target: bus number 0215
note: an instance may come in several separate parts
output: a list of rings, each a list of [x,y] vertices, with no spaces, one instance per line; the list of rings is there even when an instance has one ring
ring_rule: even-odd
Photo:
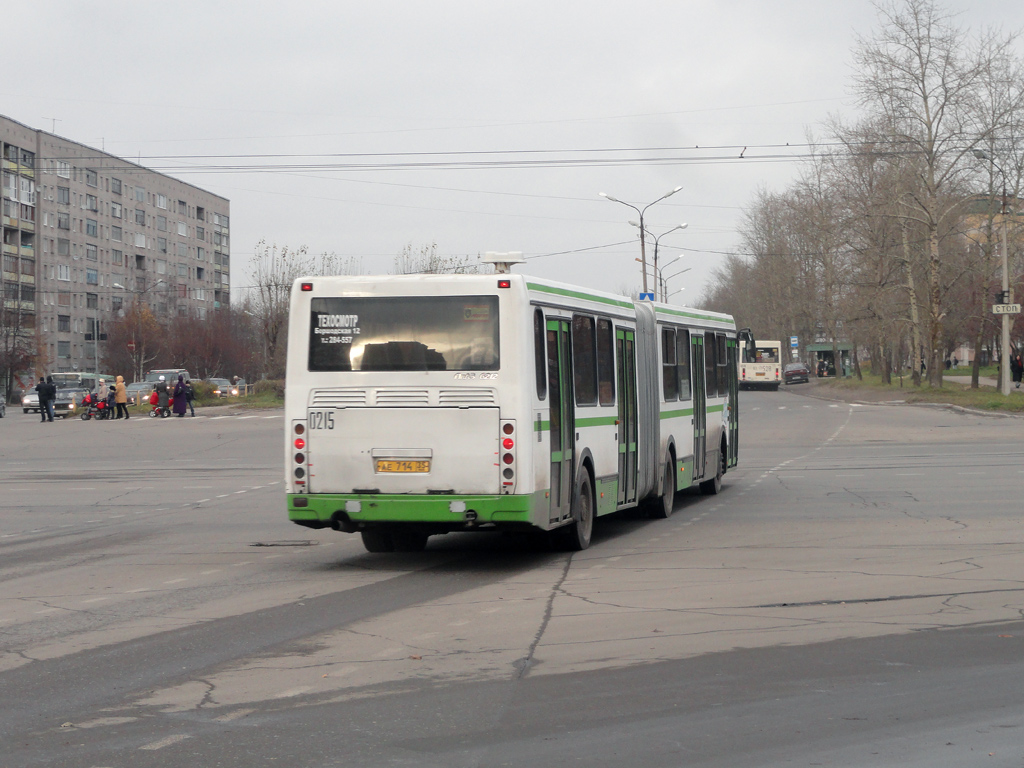
[[[312,410],[308,412],[308,426],[310,430],[334,430],[334,411],[322,411]]]

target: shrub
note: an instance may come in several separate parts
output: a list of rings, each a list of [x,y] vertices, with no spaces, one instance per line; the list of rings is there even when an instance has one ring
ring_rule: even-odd
[[[281,379],[263,379],[255,383],[252,387],[252,392],[258,396],[266,396],[271,395],[282,400],[284,397],[285,381]]]

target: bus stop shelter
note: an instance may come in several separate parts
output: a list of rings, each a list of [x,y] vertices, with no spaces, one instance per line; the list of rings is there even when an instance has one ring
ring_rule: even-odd
[[[853,369],[852,356],[853,346],[848,342],[839,342],[834,345],[839,357],[837,366],[832,343],[809,344],[806,348],[811,369],[816,375],[830,377],[838,375],[844,377],[852,375]]]

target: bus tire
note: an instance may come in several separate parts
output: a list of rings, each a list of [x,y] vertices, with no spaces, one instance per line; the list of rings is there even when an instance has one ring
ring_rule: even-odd
[[[393,546],[393,550],[399,552],[422,552],[426,547],[428,537],[427,533],[414,529],[396,528],[391,532],[391,538]]]
[[[378,553],[393,552],[396,548],[390,531],[383,527],[365,529],[360,532],[363,544],[366,550],[371,553]]]
[[[569,524],[557,529],[553,532],[556,545],[559,549],[566,551],[581,551],[587,549],[590,545],[595,517],[594,496],[589,471],[583,468],[579,474],[572,504],[573,521]]]
[[[715,477],[700,483],[700,489],[702,494],[707,495],[716,495],[721,492],[722,482],[722,478],[725,472],[726,452],[724,443],[720,450],[718,465]]]
[[[648,506],[648,515],[654,519],[666,519],[670,517],[674,509],[675,497],[675,464],[674,459],[671,454],[667,458],[663,475],[661,495]]]

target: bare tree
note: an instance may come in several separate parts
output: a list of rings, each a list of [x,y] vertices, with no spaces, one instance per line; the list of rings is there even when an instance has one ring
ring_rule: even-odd
[[[462,274],[475,273],[479,271],[479,265],[471,261],[469,257],[449,256],[438,255],[436,243],[421,246],[416,250],[410,242],[395,259],[392,274]]]

